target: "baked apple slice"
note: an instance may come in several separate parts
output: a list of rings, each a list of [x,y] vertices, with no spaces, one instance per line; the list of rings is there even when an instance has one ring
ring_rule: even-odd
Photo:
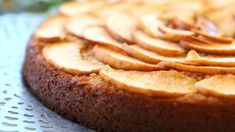
[[[197,16],[196,19],[196,29],[197,29],[204,33],[212,36],[216,36],[218,33],[216,25],[211,21],[204,16]]]
[[[216,25],[211,21],[205,17],[201,16],[199,16],[198,18],[197,16],[196,28],[198,29],[193,29],[194,32],[198,35],[204,37],[204,38],[214,42],[221,43],[229,44],[230,43],[233,41],[231,38],[219,36],[219,33],[218,33]]]
[[[164,26],[165,23],[159,19],[158,18],[159,14],[158,13],[155,13],[151,14],[145,15],[139,18],[139,25],[142,30],[147,34],[153,37],[159,38],[162,34],[158,29],[160,28],[158,27]]]
[[[137,2],[139,1],[137,1],[132,5],[135,5],[127,10],[130,14],[136,18],[142,18],[140,17],[147,15],[145,16],[158,12],[160,12],[159,7],[161,7],[161,5],[157,5],[155,2],[154,0],[154,2],[152,1],[148,2],[150,1],[142,1],[143,3],[141,4]]]
[[[218,32],[221,32],[224,36],[229,37],[233,37],[234,32],[235,34],[235,30],[234,26],[231,27],[232,24],[233,26],[235,22],[234,21],[234,15],[232,11],[226,8],[220,10],[216,10],[208,13],[207,16],[208,18],[216,24]]]
[[[133,57],[146,62],[151,63],[157,63],[163,60],[168,61],[181,62],[185,62],[185,58],[183,57],[171,57],[163,56],[154,52],[149,51],[142,48],[136,45],[129,45],[125,44],[124,43],[123,48],[130,56],[134,56]]]
[[[194,25],[195,19],[195,12],[193,11],[188,11],[188,9],[182,9],[184,10],[179,9],[183,7],[170,8],[172,7],[170,7],[166,7],[168,8],[164,10],[160,13],[159,18],[164,21],[169,22],[175,19],[175,18],[179,18],[181,22],[182,21],[183,21],[191,25]],[[185,3],[181,3],[181,6],[185,6]],[[177,3],[176,1],[174,4]],[[174,6],[173,3],[172,5]]]
[[[55,15],[50,17],[40,25],[33,35],[33,37],[41,41],[49,42],[53,42],[60,41],[66,38],[65,37],[64,27],[67,20],[67,18],[63,16],[59,15]]]
[[[182,47],[175,43],[155,38],[153,38],[140,31],[137,31],[133,33],[133,40],[141,47],[146,49],[157,53],[162,55],[169,56],[173,56],[181,54],[185,52],[185,51]]]
[[[190,23],[182,18],[183,17],[176,16],[174,17],[173,18],[169,20],[168,24],[169,26],[175,28],[173,29],[187,30],[191,30],[194,26]]]
[[[180,41],[187,41],[191,42],[200,43],[208,45],[212,45],[216,44],[212,42],[204,39],[201,37],[193,36],[189,36]]]
[[[107,3],[103,1],[91,1],[87,2],[68,2],[60,6],[59,11],[62,14],[68,16],[74,16],[76,15],[88,13],[94,10],[102,7],[106,5]]]
[[[197,35],[201,36],[206,39],[215,43],[221,44],[219,43],[224,44],[230,44],[234,41],[233,40],[232,38],[224,37],[216,35],[211,35],[199,30],[195,29],[191,30],[194,31]]]
[[[215,43],[209,44],[211,43],[204,43],[201,41],[195,41],[190,38],[186,38],[180,42],[180,45],[185,48],[191,50],[195,50],[200,52],[212,54],[225,55],[235,55],[235,42],[232,43],[228,45],[223,45]]]
[[[98,19],[98,18],[91,15],[77,15],[79,16],[75,16],[69,19],[65,27],[66,31],[71,34],[80,38],[82,37],[82,33],[85,28],[89,26],[96,25],[103,25],[103,24],[102,20]]]
[[[150,64],[144,62],[128,56],[119,53],[103,47],[97,46],[96,45],[93,49],[93,53],[94,57],[100,61],[113,67],[118,69],[133,70],[140,70],[147,71],[156,70],[160,70],[163,68],[161,67],[156,65]]]
[[[223,97],[235,98],[235,88],[234,90],[235,84],[235,76],[230,74],[226,75],[219,75],[213,76],[207,79],[202,80],[196,83],[195,85],[197,89],[197,91],[203,94],[208,95]]]
[[[107,47],[112,49],[115,50],[122,52],[123,52],[122,45],[121,43],[112,38],[109,34],[105,29],[103,26],[90,26],[84,29],[82,34],[83,38],[95,44],[100,45],[104,47]]]
[[[84,47],[84,45],[80,43],[71,43],[63,42],[65,43],[61,43],[46,45],[43,49],[42,54],[46,61],[53,66],[58,69],[72,74],[76,74],[80,75],[89,74],[94,72],[98,72],[99,70],[102,66],[101,64],[92,63],[88,61],[82,59],[80,52]]]
[[[112,36],[119,41],[129,43],[133,43],[132,39],[132,35],[133,33],[137,28],[137,23],[135,18],[125,12],[121,12],[123,13],[117,13],[112,15],[107,19],[106,26],[107,29]]]
[[[235,67],[235,57],[228,57],[214,56],[206,57],[202,57],[195,51],[191,50],[190,52],[189,50],[187,57],[186,56],[186,61],[194,63],[201,65],[216,66],[232,67]]]
[[[103,79],[113,84],[118,88],[130,92],[139,93],[151,96],[165,96],[174,97],[181,96],[187,94],[194,93],[196,90],[194,84],[196,83],[196,79],[186,76],[182,73],[174,71],[155,71],[149,72],[137,71],[133,71],[115,70],[107,66],[105,66],[105,67],[101,69],[99,73]]]
[[[131,5],[123,2],[118,1],[120,2],[116,2],[106,5],[105,7],[101,8],[98,9],[93,11],[92,14],[94,14],[96,16],[105,20],[110,16],[116,13],[122,12],[128,10],[129,7],[130,9]]]
[[[189,36],[194,36],[195,34],[194,32],[186,30],[182,30],[170,28],[165,26],[161,26],[160,28],[159,26],[159,31],[163,32],[162,33],[161,39],[162,37],[163,39],[175,42],[178,42],[185,38]]]
[[[166,68],[170,68],[175,69],[181,71],[195,72],[208,74],[235,74],[235,67],[228,67],[212,66],[199,66],[180,63],[167,61],[163,61],[157,64],[160,66],[162,66]]]

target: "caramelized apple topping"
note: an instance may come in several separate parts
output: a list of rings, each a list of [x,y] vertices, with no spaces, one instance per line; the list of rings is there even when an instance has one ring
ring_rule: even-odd
[[[111,66],[118,69],[133,70],[139,70],[146,71],[159,70],[163,69],[162,67],[155,65],[147,63],[144,62],[134,58],[124,55],[106,48],[105,48],[99,46],[95,46],[93,49],[93,51],[94,57],[102,62]]]
[[[133,56],[133,57],[146,62],[151,63],[157,63],[161,61],[166,61],[181,62],[185,62],[185,58],[181,56],[170,57],[164,56],[161,55],[154,52],[149,51],[140,47],[137,45],[128,45],[124,44],[123,47],[123,48],[129,55]]]
[[[167,61],[163,61],[157,64],[160,66],[162,66],[166,68],[175,69],[181,71],[185,71],[198,73],[213,74],[227,74],[232,73],[230,74],[235,74],[235,67],[228,67],[212,66],[203,66],[193,65],[185,64],[174,62]]]
[[[190,52],[189,50],[187,57],[186,56],[186,61],[194,63],[201,65],[214,66],[218,66],[231,67],[235,67],[235,57],[231,57],[215,56],[209,56],[203,57],[199,55],[196,51],[191,50]]]
[[[165,26],[161,26],[160,28],[159,26],[159,30],[163,33],[162,37],[163,39],[175,42],[178,42],[185,38],[189,36],[193,36],[195,33],[191,31],[185,30],[181,30],[170,28]]]
[[[216,24],[218,31],[219,32],[223,34],[223,36],[228,37],[233,37],[234,32],[235,34],[235,30],[234,23],[235,25],[234,16],[232,10],[232,9],[227,8],[223,8],[221,9],[217,9],[219,10],[212,11],[206,14],[206,15],[210,20]],[[235,8],[233,7],[232,7],[233,9]]]
[[[199,30],[195,29],[192,30],[198,35],[201,36],[207,40],[211,41],[213,44],[213,42],[216,43],[221,44],[219,43],[224,44],[231,44],[233,41],[233,39],[231,38],[219,36],[211,35],[207,33],[205,33]]]
[[[152,96],[166,96],[173,97],[180,96],[191,93],[194,93],[196,89],[195,88],[194,84],[196,83],[196,79],[186,76],[184,74],[174,71],[154,71],[150,72],[132,71],[115,70],[109,67],[104,67],[100,72],[101,77],[105,80],[113,84],[117,87],[124,90],[131,92],[146,94]]]
[[[184,30],[190,30],[195,27],[190,23],[184,20],[180,17],[175,17],[171,19],[168,23],[169,26],[175,29]]]
[[[110,2],[105,1],[69,2],[62,5],[59,9],[60,14],[51,17],[41,24],[33,35],[36,40],[50,42],[43,47],[42,53],[44,58],[49,64],[58,69],[73,74],[84,75],[92,73],[99,73],[103,79],[123,90],[157,96],[163,95],[165,96],[176,97],[197,92],[201,94],[216,96],[230,97],[234,97],[235,91],[232,87],[235,85],[235,76],[230,74],[235,74],[235,43],[234,39],[235,31],[235,13],[234,6],[228,2],[216,0],[215,2],[209,1],[189,1],[185,0],[175,1],[154,1],[124,0],[126,1]],[[205,79],[197,82],[196,77],[189,77],[184,73],[191,73],[194,75],[205,75],[210,74],[210,78]],[[228,74],[230,75],[213,75],[215,74]]]
[[[113,37],[122,42],[133,43],[132,38],[132,34],[137,28],[137,23],[135,18],[126,13],[118,13],[110,16],[107,20],[106,25],[107,29]]]
[[[93,43],[95,44],[102,45],[100,46],[111,48],[115,50],[120,51],[120,52],[123,51],[121,47],[123,45],[111,37],[109,33],[106,31],[104,27],[100,26],[90,26],[86,28],[83,31],[82,35],[84,39],[88,40]]]
[[[222,97],[235,98],[235,88],[234,90],[235,84],[235,76],[230,74],[226,75],[218,75],[211,77],[207,79],[205,79],[196,83],[195,85],[197,89],[197,91],[201,93],[206,95],[210,95]]]
[[[89,74],[94,72],[98,72],[102,65],[90,62],[82,59],[80,52],[84,47],[84,45],[82,42],[78,43],[70,43],[64,42],[66,43],[62,43],[47,45],[43,48],[42,54],[46,61],[50,64],[56,68],[72,74],[76,74],[80,75]]]
[[[203,16],[198,16],[196,22],[196,28],[205,33],[206,34],[213,36],[216,36],[218,34],[216,25],[211,21],[205,17]]]
[[[164,26],[165,23],[159,19],[158,18],[159,13],[158,15],[158,13],[155,13],[151,14],[145,15],[139,18],[139,25],[142,30],[147,34],[153,37],[155,37],[160,38],[158,37],[162,36],[162,33],[158,30],[160,26]]]
[[[89,13],[96,9],[98,9],[106,5],[107,3],[103,1],[91,1],[87,2],[69,2],[62,5],[59,10],[60,13],[67,16],[73,16],[81,14]]]
[[[127,3],[121,2],[116,2],[109,4],[102,8],[97,9],[92,12],[92,14],[94,14],[96,16],[105,20],[111,16],[113,14],[126,11],[131,7],[131,5]]]
[[[141,47],[146,49],[157,53],[162,55],[169,56],[173,56],[181,54],[185,52],[186,51],[177,44],[172,42],[170,42],[156,38],[153,38],[147,35],[140,31],[136,31],[135,33],[134,31],[133,37],[134,41]]]
[[[49,17],[45,22],[43,22],[35,32],[33,35],[35,38],[41,41],[50,42],[57,42],[62,40],[65,39],[64,27],[67,20],[67,18],[63,16],[59,15]]]
[[[67,24],[65,28],[67,32],[80,38],[82,37],[82,33],[85,28],[89,26],[96,25],[103,25],[103,22],[99,19],[98,18],[91,15],[77,15],[79,16],[75,16],[69,19]]]
[[[199,42],[201,41],[195,41],[191,39],[186,39],[182,41],[181,40],[180,45],[183,47],[187,49],[194,50],[198,51],[199,52],[211,54],[226,55],[235,55],[235,42],[234,42],[231,44],[227,45],[223,45],[215,43],[214,44]]]

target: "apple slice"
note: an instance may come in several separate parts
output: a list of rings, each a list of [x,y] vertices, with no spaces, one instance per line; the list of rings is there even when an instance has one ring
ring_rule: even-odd
[[[34,37],[35,38],[41,41],[49,42],[53,42],[60,41],[64,39],[65,39],[64,27],[67,20],[67,18],[63,16],[59,15],[55,15],[50,17],[40,25],[33,35]]]
[[[93,11],[92,13],[96,16],[105,20],[110,16],[113,14],[120,12],[122,12],[128,10],[129,7],[130,9],[131,5],[124,2],[119,2],[121,1],[117,2],[116,2],[109,4],[106,6]]]
[[[188,41],[193,42],[200,43],[208,45],[214,45],[218,43],[214,43],[210,41],[203,39],[205,38],[194,36],[189,36],[180,41]]]
[[[161,12],[159,16],[160,19],[164,21],[168,22],[176,18],[181,20],[182,21],[183,21],[190,24],[190,25],[194,25],[195,19],[194,21],[195,17],[195,12],[193,11],[188,11],[187,9],[185,10],[186,9],[181,10],[180,7],[176,8],[172,7],[174,8],[169,7],[168,8]],[[182,2],[181,6],[185,6],[184,2],[183,4]]]
[[[162,68],[162,67],[155,65],[146,63],[128,56],[124,55],[114,51],[99,46],[95,46],[93,49],[93,53],[95,58],[102,62],[111,66],[118,69],[133,70],[142,70],[146,71],[157,70],[161,70]]]
[[[132,38],[132,34],[137,28],[137,23],[135,18],[124,12],[120,13],[117,13],[112,15],[107,19],[106,26],[107,29],[112,36],[119,41],[123,42],[132,43],[133,43]]]
[[[180,42],[180,45],[185,48],[187,49],[194,50],[205,53],[215,54],[224,55],[235,55],[235,42],[231,43],[233,44],[226,45],[216,44],[217,43],[213,44],[205,43],[199,41],[195,41],[189,38],[185,38],[184,40]]]
[[[202,17],[197,17],[197,23],[196,21],[197,28],[200,30],[194,29],[192,30],[198,35],[203,37],[204,38],[209,40],[210,41],[218,43],[228,44],[232,43],[233,39],[231,38],[219,36],[219,33],[218,33],[216,25],[211,21],[205,17],[204,17],[200,16]]]
[[[216,56],[206,57],[202,57],[195,51],[191,50],[190,52],[189,50],[187,57],[186,56],[186,61],[194,63],[201,65],[216,66],[234,67],[235,67],[235,57],[224,57]]]
[[[196,29],[191,30],[197,34],[197,35],[201,36],[206,39],[208,40],[219,44],[219,43],[226,44],[231,44],[233,41],[233,39],[231,38],[219,36],[211,35]]]
[[[131,71],[115,70],[107,66],[105,66],[105,67],[101,69],[99,73],[103,79],[115,85],[117,88],[131,92],[143,94],[150,96],[163,96],[176,97],[181,96],[187,94],[194,93],[196,90],[194,84],[196,83],[196,79],[186,76],[182,73],[174,71],[154,71],[150,72],[136,71]]]
[[[200,16],[196,17],[196,28],[205,33],[206,34],[213,36],[216,36],[218,34],[216,25],[211,21],[205,17],[203,16]]]
[[[230,8],[234,9],[234,7],[235,1],[231,0],[223,0],[225,1],[217,0],[210,0],[208,1],[204,1],[204,2],[207,6],[208,7],[210,8],[208,9],[214,10],[212,9],[216,10],[220,10],[226,8],[224,9]]]
[[[89,74],[94,72],[98,72],[99,70],[102,66],[101,64],[92,63],[88,61],[82,59],[80,52],[81,49],[84,48],[84,45],[80,43],[81,44],[75,43],[59,43],[55,44],[47,45],[43,48],[42,54],[46,61],[53,66],[58,69],[72,74],[76,74],[80,75]]]
[[[149,36],[140,31],[137,31],[133,33],[133,40],[141,47],[146,49],[157,53],[162,55],[169,56],[173,56],[181,54],[185,52],[185,50],[178,45],[179,44],[174,43],[159,39],[156,39]]]
[[[224,34],[224,36],[228,37],[232,37],[235,32],[235,28],[230,26],[233,25],[234,25],[234,16],[231,10],[230,10],[226,8],[223,9],[219,10],[217,10],[213,11],[206,14],[208,18],[216,24],[218,31]],[[233,6],[232,8],[234,8]]]
[[[167,61],[181,62],[185,62],[185,58],[183,57],[171,57],[163,56],[154,52],[149,51],[142,48],[136,45],[128,45],[124,44],[123,47],[123,48],[130,56],[134,56],[133,57],[146,62],[151,63],[157,63],[164,60]]]
[[[234,90],[235,84],[235,76],[230,74],[226,75],[218,75],[211,77],[207,79],[202,80],[196,83],[195,85],[198,91],[199,92],[206,95],[210,95],[214,96],[223,97],[235,98],[235,88]]]
[[[113,49],[113,50],[117,50],[118,51],[123,52],[122,45],[122,44],[111,37],[105,29],[104,27],[100,26],[90,26],[84,29],[82,34],[83,38],[95,44],[101,45],[101,46]]]
[[[174,29],[164,26],[160,26],[162,27],[159,27],[159,31],[163,32],[162,33],[162,36],[161,36],[163,39],[175,42],[178,42],[185,38],[189,36],[194,36],[195,33],[191,31],[186,30],[182,30]]]
[[[172,18],[168,23],[169,25],[175,29],[186,30],[191,30],[194,26],[193,25],[182,18],[178,16],[176,16]]]
[[[146,3],[146,1],[142,1],[141,5],[137,0],[133,5],[136,5],[132,7],[127,10],[130,14],[136,18],[141,18],[143,16],[147,16],[152,14],[156,14],[156,12],[160,12],[160,11],[159,7],[163,7],[161,5],[157,3],[156,5],[156,3],[147,1]]]
[[[147,34],[153,37],[155,37],[159,38],[162,34],[158,29],[159,29],[159,27],[164,25],[165,23],[162,21],[158,19],[158,15],[160,14],[156,13],[153,13],[155,14],[150,14],[143,16],[139,18],[139,25],[142,30]]]
[[[62,14],[68,16],[75,16],[75,15],[88,13],[94,10],[102,7],[106,5],[107,3],[103,1],[91,1],[87,2],[68,2],[60,6],[59,11]]]
[[[103,25],[103,22],[96,17],[95,17],[91,15],[77,15],[79,16],[75,16],[68,20],[68,22],[65,27],[65,28],[67,31],[67,32],[80,38],[82,37],[82,32],[86,27],[94,25]]]
[[[211,66],[202,66],[188,65],[180,63],[167,61],[163,61],[157,64],[160,66],[164,66],[163,67],[175,69],[181,71],[195,72],[209,74],[227,74],[232,73],[230,74],[235,74],[235,67],[227,67]]]

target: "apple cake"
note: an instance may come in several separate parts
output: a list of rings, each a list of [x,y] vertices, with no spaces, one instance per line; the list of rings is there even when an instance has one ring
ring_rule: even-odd
[[[33,94],[39,98],[46,106],[64,116],[83,125],[99,131],[131,131],[138,132],[149,131],[206,132],[230,132],[235,131],[235,43],[235,0],[146,0],[100,1],[74,1],[61,5],[57,13],[47,18],[35,31],[30,39],[27,47],[23,69],[23,76]]]

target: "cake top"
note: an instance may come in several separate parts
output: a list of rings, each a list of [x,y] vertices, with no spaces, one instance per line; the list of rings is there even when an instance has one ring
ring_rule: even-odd
[[[34,39],[41,42],[46,43],[42,51],[43,56],[48,63],[59,69],[72,74],[83,75],[88,75],[92,73],[98,74],[105,80],[115,85],[119,88],[133,92],[144,93],[148,95],[174,96],[180,96],[193,93],[207,94],[217,96],[235,97],[235,75],[235,56],[235,44],[234,40],[235,34],[235,0],[179,0],[175,1],[171,0],[151,0],[147,1],[133,0],[111,1],[93,1],[81,2],[75,1],[63,4],[56,15],[50,17],[42,23],[33,35]]]

